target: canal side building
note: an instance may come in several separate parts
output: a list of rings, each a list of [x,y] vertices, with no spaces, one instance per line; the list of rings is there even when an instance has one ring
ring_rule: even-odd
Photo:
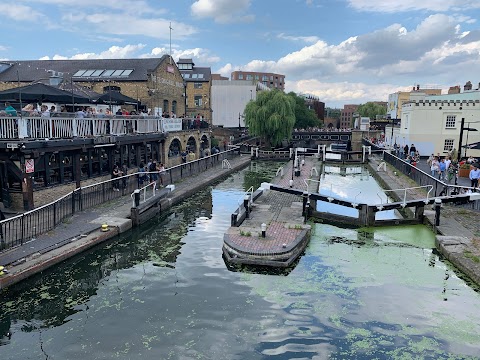
[[[78,60],[44,60],[4,61],[0,62],[0,91],[31,84],[37,82],[49,82],[61,87],[75,85],[100,94],[104,93],[110,89],[114,89],[131,98],[138,100],[156,114],[161,113],[174,113],[182,117],[185,113],[185,88],[183,78],[176,64],[170,56],[165,55],[160,58],[130,59],[100,59]]]

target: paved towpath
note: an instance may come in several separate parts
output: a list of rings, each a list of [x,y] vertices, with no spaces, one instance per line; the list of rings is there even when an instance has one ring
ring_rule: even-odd
[[[436,227],[437,234],[436,241],[437,249],[450,261],[458,268],[460,269],[480,286],[480,213],[476,211],[462,207],[450,205],[446,205],[441,207],[440,225]],[[400,174],[395,175],[393,166],[388,165],[386,171],[377,171],[377,173],[388,186],[393,189],[412,187],[411,178]],[[430,207],[425,208],[425,215],[428,221],[432,226],[435,222],[435,211]],[[373,169],[376,169],[381,160],[378,156],[374,155],[370,160]],[[458,178],[458,185],[465,186],[469,186],[470,182],[468,178]],[[429,169],[425,159],[416,166],[422,169]],[[425,197],[425,193],[420,190],[416,195],[419,198]]]
[[[129,219],[132,202],[130,194],[103,204],[94,208],[78,212],[58,226],[53,231],[43,234],[21,246],[13,248],[4,252],[0,253],[0,265],[5,266],[21,262],[23,263],[41,254],[47,253],[56,249],[60,252],[62,247],[75,241],[79,241],[87,235],[100,228],[103,223],[107,223],[112,226],[112,219]],[[233,170],[226,169],[222,169],[220,162],[217,166],[207,171],[185,179],[175,184],[175,190],[170,197],[173,203],[177,202],[190,195],[200,186],[204,186],[210,183],[216,179],[229,174]],[[244,167],[250,162],[249,156],[244,155],[239,157],[229,160],[232,168],[237,169]]]

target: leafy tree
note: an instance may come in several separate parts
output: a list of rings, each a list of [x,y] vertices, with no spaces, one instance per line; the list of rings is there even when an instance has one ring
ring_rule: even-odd
[[[382,116],[386,114],[386,107],[373,102],[367,102],[367,103],[360,105],[357,110],[360,116],[364,117],[368,117],[372,120],[376,120],[376,115],[382,115]]]
[[[295,122],[295,101],[293,97],[287,95],[281,91],[277,90],[260,92],[256,100],[248,103],[245,109],[245,122],[249,129],[249,133],[253,135],[262,137],[269,146],[276,146],[281,144],[282,140],[287,139],[290,141]]]
[[[328,106],[325,110],[326,114],[326,117],[338,120],[340,120],[341,116],[341,109],[332,108],[328,108]]]
[[[295,123],[294,127],[297,128],[304,129],[310,127],[318,126],[320,122],[313,110],[308,108],[305,100],[303,97],[299,96],[293,92],[287,94],[295,99]]]

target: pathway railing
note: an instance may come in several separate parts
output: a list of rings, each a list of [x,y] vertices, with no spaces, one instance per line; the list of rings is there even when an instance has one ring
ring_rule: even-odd
[[[76,137],[104,136],[111,135],[123,135],[133,133],[152,133],[172,131],[180,131],[185,127],[184,123],[186,119],[176,118],[163,118],[132,116],[100,117],[90,118],[77,118],[72,114],[66,114],[60,113],[50,117],[28,116],[30,117],[0,117],[0,139],[7,140],[36,139],[60,139]]]
[[[77,212],[88,209],[132,193],[136,189],[140,188],[139,176],[144,176],[146,172],[138,172],[75,189],[57,200],[19,215],[0,221],[0,251],[24,244],[40,235],[52,230],[58,225]],[[171,184],[205,171],[221,163],[225,159],[232,159],[239,156],[237,148],[212,155],[165,169],[165,173],[158,175],[163,177],[164,185]],[[119,190],[114,192],[114,188]]]
[[[466,191],[474,191],[476,190],[469,187],[450,184],[444,182],[436,178],[416,167],[401,159],[387,151],[383,151],[383,160],[393,166],[401,173],[409,177],[419,185],[422,186],[432,186],[431,197],[446,196],[460,194]],[[473,202],[459,206],[470,208],[474,210],[480,211],[480,201],[473,201]]]

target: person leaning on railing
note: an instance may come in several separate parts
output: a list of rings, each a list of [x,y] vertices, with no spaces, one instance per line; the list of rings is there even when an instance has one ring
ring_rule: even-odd
[[[11,106],[12,105],[8,102],[5,102],[5,110],[4,110],[7,116],[11,116],[15,117],[17,116],[17,112],[15,108]]]

